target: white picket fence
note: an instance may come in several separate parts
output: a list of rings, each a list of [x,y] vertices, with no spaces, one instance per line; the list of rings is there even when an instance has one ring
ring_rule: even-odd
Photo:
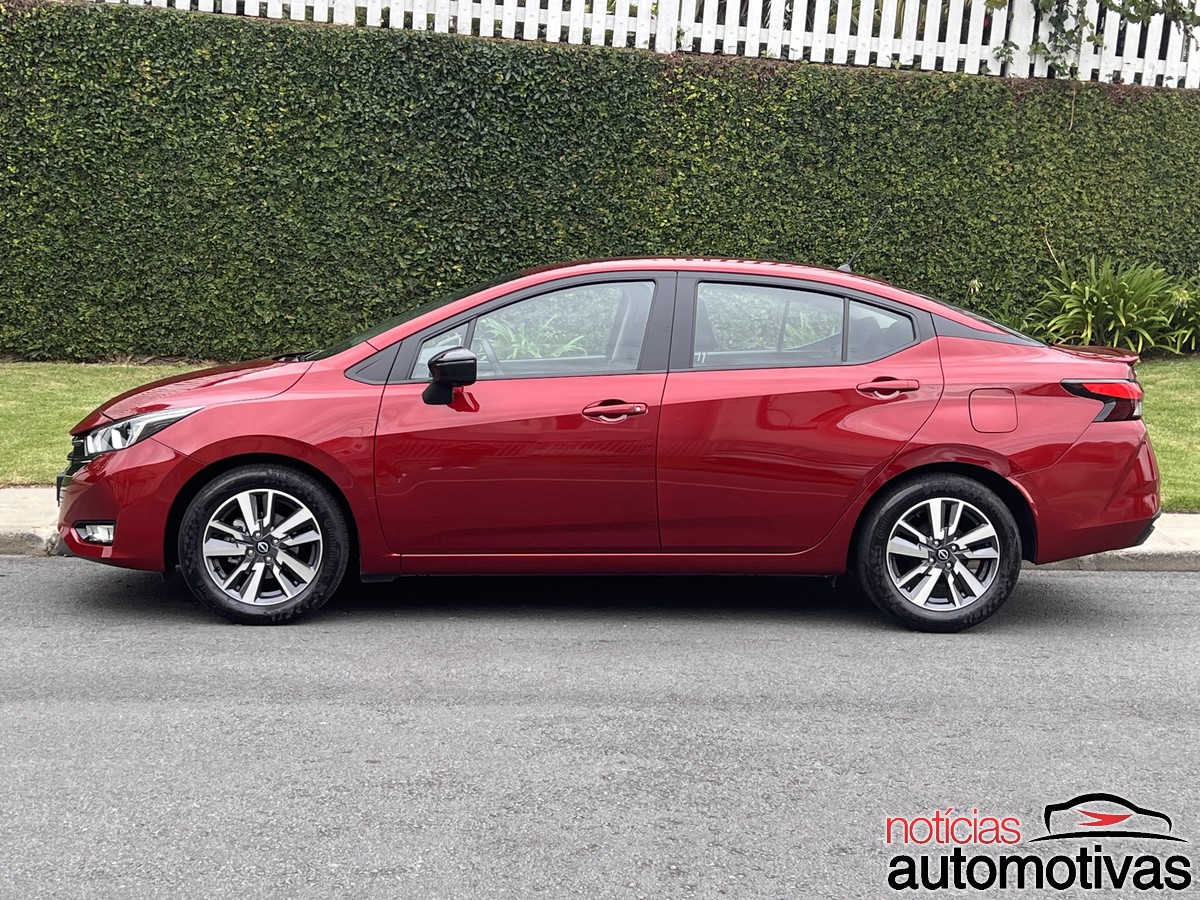
[[[829,62],[839,64],[1047,78],[1048,63],[1028,52],[1035,40],[1047,40],[1049,27],[1041,21],[1031,0],[1016,0],[990,11],[983,0],[497,0],[152,0],[149,4],[247,16],[423,30],[503,38],[651,49],[665,53],[680,51]],[[1174,87],[1200,88],[1200,47],[1178,27],[1159,16],[1144,26],[1102,8],[1099,0],[1088,0],[1085,15],[1095,24],[1100,43],[1084,42],[1076,75],[1079,79]]]

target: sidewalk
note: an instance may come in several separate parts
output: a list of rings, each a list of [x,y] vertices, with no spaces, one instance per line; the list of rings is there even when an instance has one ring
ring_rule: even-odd
[[[12,487],[0,489],[0,555],[46,555],[55,551],[58,541],[56,526],[57,518],[57,507],[54,488],[42,487]]]
[[[1150,539],[1140,547],[1102,553],[1036,568],[1099,571],[1200,571],[1200,515],[1165,514],[1160,519]],[[53,488],[33,487],[0,488],[0,554],[41,556],[55,553],[58,542],[56,529],[57,509]]]

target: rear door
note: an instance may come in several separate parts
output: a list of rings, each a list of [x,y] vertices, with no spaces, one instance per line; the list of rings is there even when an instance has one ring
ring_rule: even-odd
[[[680,276],[670,366],[663,401],[658,470],[662,545],[665,551],[795,552],[813,547],[828,533],[874,473],[896,454],[930,415],[942,392],[942,373],[929,315],[894,302],[787,279],[689,274]]]

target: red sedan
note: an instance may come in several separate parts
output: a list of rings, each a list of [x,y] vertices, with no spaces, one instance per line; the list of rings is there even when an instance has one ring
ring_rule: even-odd
[[[1158,473],[1143,421],[1134,355],[1110,349],[1050,347],[949,305],[850,273],[780,263],[705,259],[618,259],[541,268],[396,318],[329,349],[201,371],[146,386],[106,403],[74,427],[69,467],[60,477],[60,535],[74,555],[118,566],[163,571],[178,565],[196,598],[222,615],[244,623],[288,623],[324,604],[349,568],[370,581],[420,573],[763,573],[829,576],[853,572],[876,605],[913,628],[952,632],[993,615],[1014,589],[1022,559],[1043,563],[1137,544],[1147,537],[1159,512]]]

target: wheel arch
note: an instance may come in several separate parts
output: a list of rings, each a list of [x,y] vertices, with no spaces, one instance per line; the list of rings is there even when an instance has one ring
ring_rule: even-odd
[[[347,568],[358,565],[360,558],[360,545],[357,521],[349,501],[341,487],[325,472],[310,463],[291,457],[269,453],[255,453],[228,457],[203,468],[192,476],[179,491],[172,503],[164,532],[164,564],[167,572],[178,564],[178,536],[183,517],[190,503],[204,487],[218,477],[234,469],[252,465],[271,465],[294,470],[313,477],[329,490],[337,502],[346,522],[350,538],[350,557],[347,561]]]
[[[1023,492],[1008,479],[996,472],[981,466],[965,463],[940,461],[904,470],[877,487],[870,499],[859,512],[850,538],[848,558],[848,567],[853,569],[860,534],[864,524],[885,496],[898,486],[922,476],[933,474],[954,474],[972,479],[992,491],[1007,507],[1017,526],[1022,546],[1022,558],[1031,562],[1036,558],[1037,540],[1036,520],[1031,505]]]

